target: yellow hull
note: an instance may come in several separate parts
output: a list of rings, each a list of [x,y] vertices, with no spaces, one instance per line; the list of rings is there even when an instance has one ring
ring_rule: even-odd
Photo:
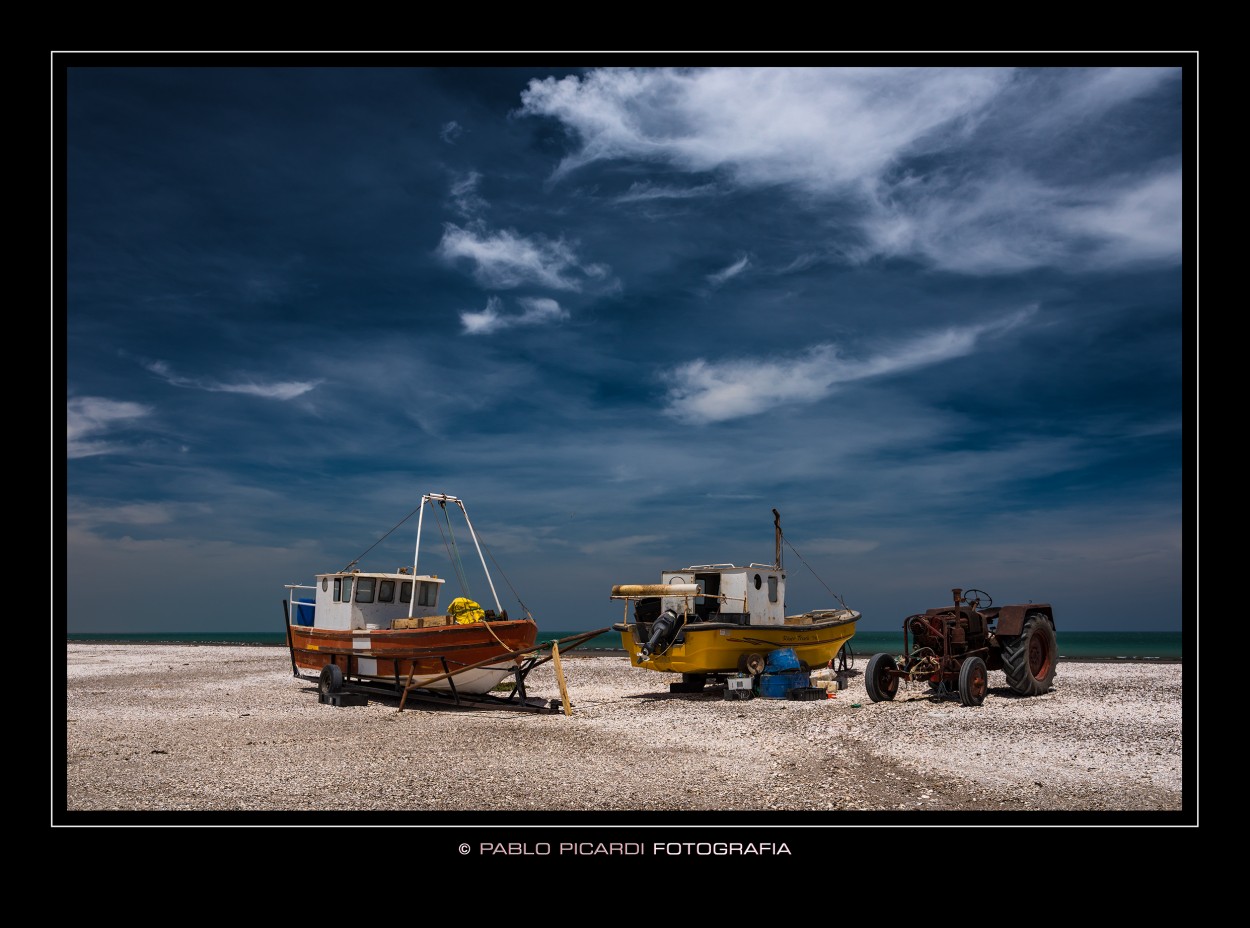
[[[664,672],[687,674],[758,672],[768,652],[780,648],[793,648],[798,659],[812,668],[824,667],[854,635],[859,613],[852,610],[841,610],[834,619],[801,625],[736,626],[719,623],[688,623],[678,637],[684,638],[644,660],[640,659],[642,643],[636,636],[637,625],[620,623],[612,627],[621,634],[622,645],[629,655],[632,666]]]

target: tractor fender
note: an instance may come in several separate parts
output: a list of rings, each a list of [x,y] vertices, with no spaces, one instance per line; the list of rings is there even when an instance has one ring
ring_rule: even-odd
[[[999,608],[995,632],[996,637],[1011,637],[1021,635],[1026,616],[1039,613],[1045,615],[1053,629],[1055,624],[1050,603],[1008,604]]]

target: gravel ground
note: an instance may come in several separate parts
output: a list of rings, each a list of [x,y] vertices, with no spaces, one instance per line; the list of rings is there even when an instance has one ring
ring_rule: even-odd
[[[895,701],[872,704],[863,692],[862,660],[837,698],[816,701],[738,700],[667,692],[676,676],[631,668],[624,656],[566,655],[563,665],[573,712],[534,713],[494,707],[465,709],[410,700],[401,712],[396,697],[371,695],[367,705],[338,707],[319,703],[315,678],[294,678],[286,649],[267,647],[86,644],[67,644],[66,788],[63,809],[53,808],[54,824],[91,823],[81,812],[305,812],[524,813],[648,812],[771,813],[817,825],[844,820],[838,813],[959,813],[1169,813],[1168,824],[1190,824],[1194,816],[1183,792],[1182,665],[1178,663],[1061,663],[1052,691],[1022,699],[1007,687],[1001,672],[990,672],[990,691],[982,707],[962,707],[957,698],[934,698],[926,685],[904,684]],[[551,662],[535,668],[526,682],[530,697],[560,698]]]

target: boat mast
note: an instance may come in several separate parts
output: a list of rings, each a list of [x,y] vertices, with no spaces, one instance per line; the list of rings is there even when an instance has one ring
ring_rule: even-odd
[[[774,515],[775,533],[775,559],[774,564],[776,569],[780,570],[782,566],[781,546],[782,544],[782,534],[780,524],[780,515],[777,509],[773,508],[772,511]]]
[[[425,494],[422,498],[421,513],[419,517],[417,542],[414,551],[413,567],[414,581],[417,574],[417,566],[421,531],[424,509],[427,502],[438,501],[444,504],[451,502],[458,506],[464,516],[484,571],[486,579],[496,606],[497,614],[502,615],[503,610],[501,605],[477,537],[462,500],[443,494]],[[413,610],[413,604],[416,600],[416,589],[410,602],[410,617]]]
[[[475,532],[467,514],[464,504],[461,500],[457,499],[455,501],[464,515],[468,527],[481,561],[486,578],[496,605],[496,611],[498,615],[502,615],[503,610],[500,603]]]
[[[428,495],[423,495],[419,510],[417,538],[414,549],[413,566],[413,589],[412,594],[409,598],[409,618],[412,618],[414,613],[414,606],[418,597],[417,582],[417,567],[424,512],[425,506],[430,497]]]

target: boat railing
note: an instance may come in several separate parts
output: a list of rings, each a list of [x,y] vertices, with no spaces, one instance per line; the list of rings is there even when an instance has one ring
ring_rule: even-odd
[[[288,624],[311,625],[315,608],[315,599],[316,587],[312,585],[287,584],[284,588],[289,591],[290,606],[288,620]],[[309,599],[303,599],[297,598],[297,591],[306,591],[314,595]],[[297,622],[296,618],[306,618],[308,622]]]
[[[624,624],[629,624],[629,607],[634,600],[653,597],[670,598],[680,597],[682,601],[682,622],[686,622],[696,611],[693,607],[692,599],[714,600],[722,604],[741,603],[743,614],[748,611],[747,596],[732,598],[725,594],[709,594],[701,591],[694,593],[681,589],[675,593],[665,591],[673,588],[662,584],[654,585],[618,585],[609,596],[610,600],[624,600]]]

